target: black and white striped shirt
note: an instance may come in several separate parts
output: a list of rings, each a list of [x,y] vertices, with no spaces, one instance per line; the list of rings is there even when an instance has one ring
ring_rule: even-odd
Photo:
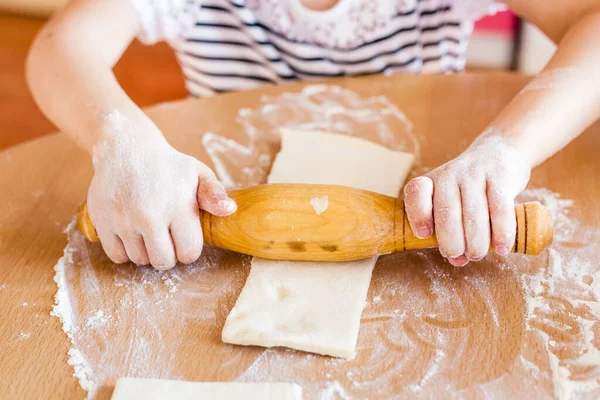
[[[139,38],[149,44],[162,40],[168,41],[175,50],[183,71],[190,94],[196,96],[204,96],[219,92],[250,89],[263,85],[287,81],[398,72],[423,73],[444,73],[464,70],[467,44],[475,19],[493,11],[499,6],[492,0],[340,0],[331,10],[315,11],[305,8],[299,0],[131,0],[140,17],[142,28]]]

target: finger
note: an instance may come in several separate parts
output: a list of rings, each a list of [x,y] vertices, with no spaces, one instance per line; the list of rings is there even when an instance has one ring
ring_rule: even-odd
[[[440,251],[445,258],[452,259],[463,255],[465,251],[464,232],[462,222],[462,212],[460,191],[458,185],[454,184],[442,184],[440,185],[436,183],[434,190],[434,200],[433,204],[435,229]]]
[[[463,222],[466,249],[465,254],[468,260],[473,261],[478,261],[486,256],[490,245],[490,219],[485,182],[473,182],[468,185],[461,185],[461,195]]]
[[[122,241],[117,235],[108,232],[102,229],[96,229],[105,253],[113,263],[120,264],[127,262],[129,259]]]
[[[137,265],[147,265],[150,263],[149,259],[143,239],[141,235],[133,233],[119,235],[124,245],[127,254],[129,259]]]
[[[203,246],[203,238],[201,226],[199,220],[198,214],[191,214],[179,217],[172,223],[170,228],[175,248],[177,259],[184,264],[190,264],[194,262],[200,257]]]
[[[404,190],[405,198],[405,207],[410,226],[413,233],[419,238],[425,238],[430,237],[433,233],[434,224],[433,213],[433,189],[434,191],[433,181],[428,177],[423,176],[411,180],[406,186]]]
[[[514,199],[499,190],[500,185],[488,181],[488,185],[487,196],[488,200],[491,224],[491,231],[492,243],[496,252],[500,255],[505,255],[509,253],[514,244],[517,226],[516,225],[516,216],[514,208]]]
[[[197,194],[198,202],[200,208],[216,216],[226,216],[234,213],[237,209],[236,203],[227,195],[225,190],[221,184],[216,178],[213,172],[207,167],[202,165],[199,172],[199,178]]]
[[[175,251],[170,233],[168,227],[154,229],[153,230],[143,235],[143,239],[145,244],[150,263],[156,270],[167,270],[174,267],[176,263]]]

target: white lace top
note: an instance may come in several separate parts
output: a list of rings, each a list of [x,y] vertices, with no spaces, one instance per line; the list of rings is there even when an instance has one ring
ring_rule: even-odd
[[[313,11],[303,6],[300,0],[131,0],[140,17],[142,28],[139,38],[148,45],[165,39],[173,46],[184,73],[190,94],[199,96],[226,91],[250,89],[261,85],[293,80],[316,79],[341,76],[402,72],[444,73],[464,70],[467,42],[475,19],[494,11],[500,6],[493,0],[341,0],[332,8],[326,11]]]

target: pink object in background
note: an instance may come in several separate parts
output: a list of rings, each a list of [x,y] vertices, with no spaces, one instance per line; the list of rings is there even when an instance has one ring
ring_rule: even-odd
[[[501,33],[505,33],[513,36],[516,32],[517,27],[518,19],[516,15],[509,11],[504,11],[496,14],[496,15],[483,18],[475,23],[475,32],[482,31],[494,32]]]

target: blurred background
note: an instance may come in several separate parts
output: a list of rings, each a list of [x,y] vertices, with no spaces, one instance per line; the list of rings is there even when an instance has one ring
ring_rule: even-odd
[[[38,110],[27,88],[24,75],[24,65],[27,51],[36,33],[50,14],[64,5],[70,0],[0,0],[0,150],[57,130]],[[478,21],[469,49],[468,58],[468,70],[512,70],[527,74],[537,73],[548,62],[556,47],[540,32],[534,27],[521,21],[509,11]],[[137,104],[143,106],[185,97],[187,93],[184,86],[184,81],[173,54],[166,43],[148,47],[136,42],[128,50],[114,70],[117,78],[127,92]]]

